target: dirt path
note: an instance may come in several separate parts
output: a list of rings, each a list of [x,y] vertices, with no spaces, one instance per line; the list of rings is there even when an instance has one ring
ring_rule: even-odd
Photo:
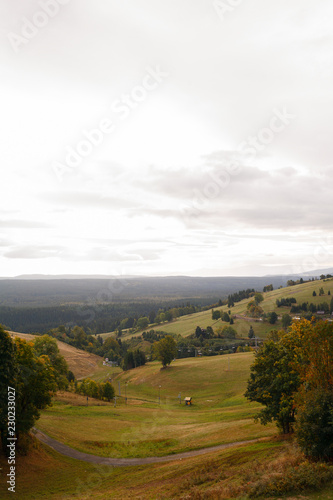
[[[126,458],[122,459],[116,458],[110,458],[97,456],[81,452],[69,447],[46,435],[37,429],[33,429],[34,436],[44,443],[63,455],[76,459],[95,464],[108,465],[116,467],[131,466],[136,466],[149,464],[176,460],[180,460],[188,458],[241,445],[249,444],[264,440],[265,438],[235,442],[197,450],[160,457],[134,458]]]

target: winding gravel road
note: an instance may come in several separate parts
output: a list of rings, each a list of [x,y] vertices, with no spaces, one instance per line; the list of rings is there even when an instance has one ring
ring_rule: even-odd
[[[95,464],[108,465],[116,467],[133,466],[137,466],[183,459],[229,448],[253,443],[264,440],[265,438],[249,440],[224,444],[212,447],[159,457],[135,458],[112,458],[102,457],[81,452],[65,445],[54,439],[48,436],[34,427],[33,432],[36,438],[43,443],[49,446],[56,451],[65,456],[76,459]]]

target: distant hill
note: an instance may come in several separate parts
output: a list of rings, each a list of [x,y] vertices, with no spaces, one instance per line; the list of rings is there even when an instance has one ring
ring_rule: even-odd
[[[124,275],[120,276],[112,275],[90,274],[85,275],[65,274],[56,275],[34,274],[23,274],[13,277],[0,277],[0,280],[108,280],[131,279],[142,280],[151,279],[155,280],[175,278],[211,279],[208,277],[199,278],[201,277],[177,276],[164,276],[156,277],[132,275]],[[262,278],[264,279],[269,277],[278,278],[285,278],[286,281],[291,277],[301,277],[303,276],[318,277],[322,274],[333,274],[333,267],[329,268],[312,270],[308,271],[303,271],[298,274],[294,273],[285,273],[285,266],[279,266],[274,268],[275,272],[269,273],[262,276],[257,276],[254,278]],[[232,275],[228,276],[218,276],[212,279],[231,279],[235,278]],[[248,278],[252,280],[254,277],[248,276],[244,274],[244,279]]]
[[[308,271],[303,273],[303,276],[311,276],[318,277],[323,274],[327,275],[328,274],[332,274],[333,276],[333,267],[329,267],[331,268],[313,270],[312,272]]]
[[[0,277],[0,280],[47,280],[80,279],[117,279],[119,276],[111,275],[73,275],[69,274],[57,275],[32,274],[31,274],[25,274],[12,277]],[[125,276],[125,275],[121,278],[133,278],[136,277],[131,275]]]
[[[199,299],[207,304],[212,301],[227,297],[228,294],[244,289],[251,288],[262,290],[264,286],[272,283],[274,287],[285,286],[288,280],[296,277],[293,275],[280,275],[267,277],[188,277],[184,276],[170,277],[114,277],[99,279],[92,278],[86,279],[80,278],[34,279],[0,279],[0,306],[17,307],[34,307],[57,306],[67,304],[94,304],[98,302],[109,303],[115,301],[125,302],[130,301],[137,301],[149,299],[160,300],[188,300]]]
[[[253,289],[261,292],[265,286],[272,284],[275,289],[287,285],[288,280],[296,280],[301,276],[289,275],[279,275],[260,277],[195,277],[181,276],[159,277],[131,277],[127,276],[103,278],[84,278],[76,276],[75,278],[63,278],[59,276],[51,279],[47,277],[39,278],[36,274],[32,279],[27,276],[23,278],[0,279],[0,322],[13,330],[29,333],[44,333],[60,325],[72,326],[76,324],[88,328],[95,334],[114,330],[123,318],[136,318],[149,315],[151,311],[157,312],[160,308],[168,308],[189,304],[199,307],[210,305],[227,298],[227,296],[240,290]]]
[[[233,327],[236,331],[239,337],[247,338],[250,326],[252,326],[257,337],[264,339],[271,330],[278,330],[282,328],[282,314],[289,314],[292,316],[302,316],[308,314],[311,316],[311,311],[301,311],[298,313],[291,313],[291,306],[284,306],[278,307],[277,302],[283,299],[294,297],[296,300],[295,306],[305,304],[303,303],[313,304],[320,309],[320,304],[326,302],[329,306],[333,296],[333,278],[326,280],[317,280],[273,290],[263,294],[264,300],[260,305],[265,313],[268,314],[274,311],[277,315],[278,319],[276,323],[272,325],[268,320],[264,321],[248,317],[247,306],[251,298],[245,299],[236,303],[230,308],[231,314],[234,318],[234,322]],[[180,317],[169,323],[165,322],[153,328],[168,334],[178,334],[185,337],[194,333],[197,326],[204,328],[211,326],[215,330],[228,324],[220,319],[216,321],[212,319],[212,309]],[[225,305],[214,309],[226,312],[229,308]],[[132,336],[132,333],[123,333],[125,339]],[[320,296],[320,288],[324,290],[324,294]],[[322,319],[327,319],[330,314],[326,314]],[[102,336],[106,338],[108,334]],[[315,291],[316,295],[312,295]]]

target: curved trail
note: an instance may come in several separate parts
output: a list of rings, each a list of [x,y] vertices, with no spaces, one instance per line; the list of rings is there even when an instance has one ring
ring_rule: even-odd
[[[108,465],[116,467],[129,466],[136,466],[156,463],[183,459],[196,456],[241,445],[250,444],[263,440],[265,438],[249,440],[224,444],[192,451],[170,455],[159,457],[135,458],[110,458],[93,455],[81,452],[70,447],[46,435],[34,427],[33,432],[36,438],[56,451],[68,457],[99,465]]]

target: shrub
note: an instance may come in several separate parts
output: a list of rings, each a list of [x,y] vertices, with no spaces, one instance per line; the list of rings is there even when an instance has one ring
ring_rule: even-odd
[[[316,490],[321,488],[326,484],[333,480],[333,467],[326,464],[320,463],[315,464],[305,461],[296,466],[288,469],[282,473],[278,473],[273,476],[263,476],[263,478],[254,485],[249,493],[250,498],[261,497],[278,496],[290,493],[300,493],[309,490]]]

